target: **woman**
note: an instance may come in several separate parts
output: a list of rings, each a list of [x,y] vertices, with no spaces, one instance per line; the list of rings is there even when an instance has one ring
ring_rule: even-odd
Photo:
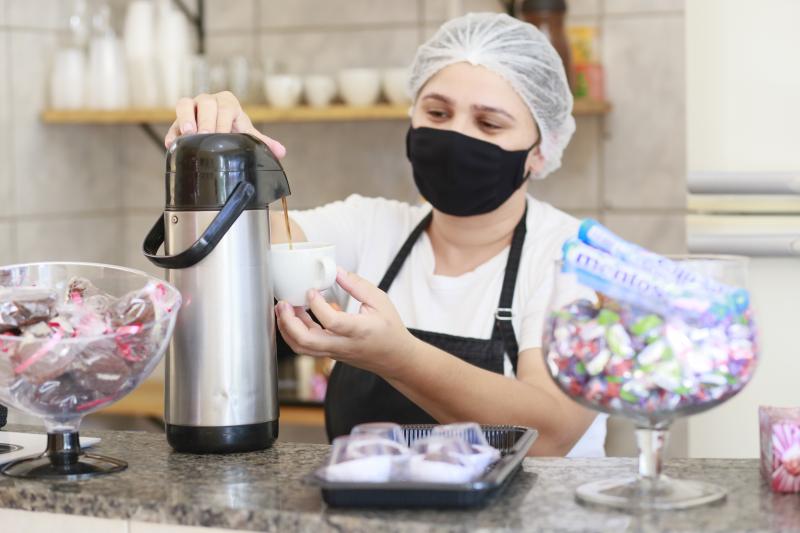
[[[553,263],[565,238],[576,234],[577,220],[527,195],[527,179],[541,179],[560,166],[560,157],[574,130],[572,99],[560,58],[537,28],[502,14],[470,14],[448,22],[416,52],[410,83],[413,105],[406,149],[416,184],[428,204],[418,206],[382,199],[356,196],[312,210],[291,213],[292,234],[299,239],[335,243],[340,267],[335,293],[347,310],[337,312],[317,291],[309,291],[309,306],[319,324],[304,310],[280,301],[276,308],[277,322],[284,339],[298,353],[333,357],[337,362],[330,380],[326,402],[326,423],[330,438],[346,433],[357,423],[376,421],[407,423],[471,421],[531,426],[540,430],[532,454],[602,456],[606,416],[597,417],[562,394],[549,378],[541,352],[541,335],[552,286]],[[235,131],[256,134],[281,158],[286,148],[256,130],[231,93],[222,93],[179,101],[176,120],[165,139],[167,146],[180,134]],[[276,218],[272,224],[275,242],[287,240],[283,222]]]

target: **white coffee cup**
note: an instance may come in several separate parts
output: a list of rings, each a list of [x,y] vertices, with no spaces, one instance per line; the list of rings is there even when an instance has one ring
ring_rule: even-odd
[[[309,290],[314,289],[322,291],[332,286],[336,278],[335,246],[323,243],[305,242],[293,243],[291,250],[288,243],[272,244],[270,254],[274,293],[277,299],[286,301],[293,306],[307,306],[307,294]]]
[[[312,107],[325,107],[329,105],[336,94],[336,82],[331,76],[321,75],[307,75],[304,80],[304,92],[307,103]]]
[[[389,102],[395,105],[411,104],[407,86],[410,74],[407,68],[403,67],[401,68],[395,68],[387,69],[383,72],[382,81],[383,92]]]
[[[380,95],[381,83],[380,71],[376,69],[364,68],[353,68],[340,71],[338,75],[339,91],[343,99],[348,105],[356,107],[364,107],[369,106],[375,103]]]
[[[302,91],[302,80],[299,76],[284,74],[274,74],[265,76],[265,95],[268,103],[272,106],[278,108],[290,108],[298,105]]]

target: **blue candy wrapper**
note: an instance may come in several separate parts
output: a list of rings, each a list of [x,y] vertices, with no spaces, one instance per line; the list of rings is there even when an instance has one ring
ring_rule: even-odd
[[[707,322],[738,314],[737,304],[730,299],[731,290],[728,294],[711,294],[703,292],[696,286],[690,288],[679,284],[672,280],[631,264],[575,239],[565,241],[562,249],[563,255],[563,271],[575,273],[579,282],[609,297],[647,310],[663,316],[669,315],[671,311],[676,311],[688,319]]]
[[[729,286],[693,271],[676,262],[624,240],[596,221],[591,219],[584,219],[581,224],[578,236],[579,240],[628,264],[648,272],[654,276],[665,280],[676,286],[685,288],[699,294],[706,293],[714,297],[720,297],[735,308],[736,312],[741,312],[749,307],[749,296],[746,290]]]

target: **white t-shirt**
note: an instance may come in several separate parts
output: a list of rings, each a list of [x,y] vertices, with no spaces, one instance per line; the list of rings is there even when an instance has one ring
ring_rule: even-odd
[[[388,292],[406,327],[458,336],[487,339],[491,336],[508,255],[509,247],[472,271],[456,277],[436,275],[434,254],[427,234],[422,232]],[[352,195],[343,201],[335,202],[312,210],[291,212],[291,217],[302,229],[310,241],[333,243],[336,247],[337,264],[377,285],[407,237],[431,209],[429,205],[412,205],[398,201]],[[578,221],[548,204],[528,196],[527,230],[512,305],[512,323],[521,352],[528,349],[541,347],[541,336],[552,290],[554,261],[560,257],[563,240],[577,235]],[[607,416],[600,414],[568,455],[573,456],[603,456]],[[336,286],[332,295],[348,312],[356,313],[361,305]],[[510,362],[506,356],[505,370],[506,376],[513,376]],[[560,300],[570,295],[558,295]]]

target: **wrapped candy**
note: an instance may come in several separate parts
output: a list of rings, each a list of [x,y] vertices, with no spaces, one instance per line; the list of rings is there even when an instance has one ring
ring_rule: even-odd
[[[16,343],[16,350],[10,357],[15,375],[22,375],[32,383],[39,384],[52,379],[65,372],[75,359],[80,346],[76,343],[61,343],[62,339],[72,337],[73,331],[67,322],[53,321],[48,323],[40,322],[26,328],[23,333],[22,340]]]
[[[760,406],[759,411],[760,438],[761,448],[761,472],[762,476],[774,492],[800,493],[800,407],[789,407],[785,408]]]
[[[551,313],[546,328],[545,338],[548,368],[563,390],[572,396],[601,409],[611,412],[621,410],[646,418],[668,416],[676,410],[723,399],[736,393],[750,380],[754,371],[757,348],[756,331],[747,313],[739,317],[731,316],[705,328],[686,322],[679,317],[663,318],[617,302],[611,310],[599,307],[591,311],[587,309],[588,300],[579,300]],[[592,340],[587,342],[586,331],[591,331]]]
[[[358,425],[353,428],[350,435],[338,437],[332,442],[332,451],[327,465],[318,471],[318,476],[332,482],[369,483],[402,482],[453,483],[468,483],[478,478],[489,467],[502,457],[500,451],[490,445],[482,427],[476,423],[457,423],[432,427],[425,438],[414,439],[410,447],[406,445],[406,434],[402,426],[387,422],[377,422]],[[412,427],[410,434],[412,440],[420,429]]]
[[[95,390],[104,395],[110,395],[122,389],[124,382],[131,376],[131,370],[129,366],[118,354],[116,342],[104,339],[90,343],[80,354],[80,366],[74,373],[76,381],[86,389]]]
[[[112,325],[117,328],[123,326],[140,325],[154,321],[159,310],[157,298],[157,291],[156,286],[150,284],[139,290],[133,291],[125,295],[113,303],[109,309]]]
[[[469,453],[461,458],[478,472],[481,472],[491,464],[500,458],[500,452],[489,444],[479,424],[472,422],[466,423],[456,423],[434,427],[431,433],[431,437],[454,437],[465,441],[469,446]]]
[[[433,436],[412,443],[412,450],[413,454],[407,464],[407,476],[409,480],[414,481],[442,483],[465,483],[470,481],[482,472],[483,468],[479,468],[468,459],[473,452],[469,444],[464,440],[457,437]]]
[[[332,451],[330,461],[323,474],[328,481],[368,482],[380,483],[389,481],[400,463],[408,458],[409,452],[408,447],[395,441],[369,434],[354,435],[337,437],[332,444]]]
[[[568,239],[563,246],[559,279],[587,286],[597,291],[597,304],[583,298],[569,303],[556,302],[546,323],[544,338],[547,366],[561,389],[576,399],[606,412],[627,414],[645,423],[652,423],[675,417],[680,411],[695,410],[736,394],[752,377],[758,352],[757,335],[751,316],[748,292],[742,288],[724,284],[700,273],[720,265],[698,261],[694,267],[662,257],[621,239],[594,221],[582,222],[578,239]]]
[[[110,307],[116,299],[112,296],[103,292],[88,280],[80,277],[74,277],[68,282],[66,293],[66,302],[76,304],[85,308],[100,316],[106,316]]]
[[[401,444],[405,445],[406,441],[402,428],[399,424],[387,422],[374,422],[361,424],[354,426],[351,431],[351,435],[370,435],[388,439]]]
[[[0,333],[12,330],[18,330],[25,327],[48,319],[53,315],[58,295],[54,291],[44,288],[28,286],[22,287],[0,287]]]
[[[54,416],[87,410],[112,400],[135,384],[133,379],[158,351],[154,344],[159,335],[152,335],[149,329],[161,327],[157,319],[170,312],[175,303],[167,300],[165,285],[153,282],[118,299],[103,292],[86,279],[77,277],[70,279],[62,296],[52,290],[29,286],[0,288],[0,376],[4,376],[7,382],[0,385],[8,388],[18,401],[38,412],[47,412]]]

